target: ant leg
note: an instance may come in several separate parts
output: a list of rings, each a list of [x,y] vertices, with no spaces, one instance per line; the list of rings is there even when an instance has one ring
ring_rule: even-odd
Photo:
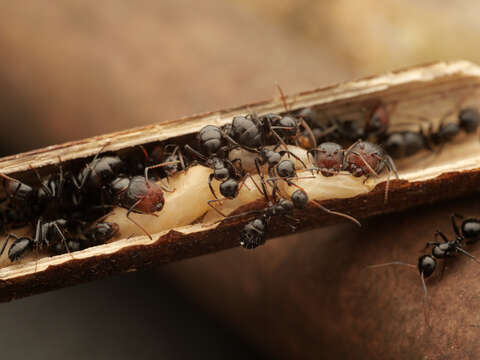
[[[286,222],[286,223],[290,228],[292,232],[296,231],[298,223],[300,222],[300,220],[289,215],[283,215],[284,218],[291,221],[297,225],[294,225],[290,223]]]
[[[315,200],[312,200],[313,203],[322,210],[327,213],[333,215],[340,216],[349,220],[358,226],[361,227],[361,223],[358,220],[351,216],[340,212],[330,210],[319,203]]]
[[[468,257],[474,261],[480,264],[480,262],[476,257],[472,255],[468,252],[462,249],[460,246],[457,246],[454,248],[462,254]]]
[[[59,171],[59,186],[57,195],[60,200],[62,201],[63,200],[63,196],[64,179],[64,175],[62,163],[62,160],[60,156],[58,156],[59,163],[57,167],[58,167]]]
[[[92,161],[87,164],[86,167],[88,167],[89,171],[82,179],[79,187],[78,185],[76,180],[75,179],[74,184],[77,188],[77,190],[81,190],[85,184],[86,180],[90,175],[93,172],[97,173],[91,168],[90,164],[96,161],[98,158],[101,152],[109,145],[110,145],[111,141],[107,141],[99,150],[95,155]],[[75,178],[75,176],[72,177]]]
[[[311,128],[301,116],[300,118],[300,122],[301,124],[305,129],[310,137],[311,137],[312,141],[313,148],[316,148],[317,146],[316,138],[315,137]]]
[[[207,202],[209,206],[219,214],[224,217],[227,218],[227,216],[219,210],[219,209],[212,205],[213,203],[218,202],[223,202],[221,201],[226,200],[226,198],[222,198],[220,199],[210,200]]]
[[[192,146],[186,145],[184,147],[185,151],[186,150],[195,156],[199,158],[203,161],[205,162],[209,159],[208,158],[196,150],[191,147]]]
[[[390,175],[391,173],[390,168],[388,171],[386,183],[384,198],[384,204],[387,204],[388,200],[388,196],[390,180]]]
[[[359,157],[362,161],[369,171],[373,176],[378,177],[379,175],[368,163],[362,155],[362,154],[356,152],[348,151],[355,155],[359,156]]]
[[[344,151],[344,162],[351,151],[351,149],[357,145],[357,144],[361,142],[361,140],[359,139]],[[355,153],[354,153],[354,154],[358,155]]]
[[[437,230],[434,234],[434,238],[436,241],[439,236],[444,240],[445,244],[446,242],[447,244],[448,240],[446,236],[441,231]],[[437,244],[439,244],[438,242]]]
[[[307,161],[308,161],[315,165],[315,158],[312,154],[313,152],[317,152],[320,151],[316,148],[312,148],[314,149],[309,149],[307,152]],[[310,160],[310,157],[312,157],[312,160]]]
[[[293,156],[294,158],[300,162],[305,169],[307,168],[304,162],[296,155],[290,151],[286,150],[288,151],[280,151],[279,154],[283,157],[284,154],[286,153]]]
[[[56,222],[55,221],[54,226],[57,232],[61,237],[64,244],[65,248],[70,256],[74,259],[73,255],[71,253],[69,248],[65,237],[63,233]]]
[[[284,148],[287,152],[288,151],[288,147],[284,140],[281,137],[274,129],[268,121],[267,121],[269,128],[272,133],[277,139]]]
[[[138,145],[140,148],[145,158],[145,163],[147,163],[150,159],[149,155],[146,149],[143,145],[139,144],[141,145]]]
[[[150,169],[153,169],[170,165],[181,163],[181,161],[179,160],[174,160],[176,161],[171,161],[158,164],[146,167],[145,168],[144,175],[147,182],[148,177],[148,173]]]
[[[460,232],[458,226],[456,222],[456,218],[458,218],[462,219],[463,217],[464,216],[460,216],[454,213],[450,215],[452,227],[453,228],[455,233],[457,236],[458,237],[462,237],[463,240],[463,238],[460,234]]]
[[[179,157],[182,170],[183,172],[186,168],[183,154],[180,148],[177,145],[178,153],[178,157]]]
[[[48,187],[44,184],[40,175],[37,169],[32,167],[32,166],[30,163],[29,166],[30,170],[34,172],[40,184],[40,185],[43,189],[49,196],[53,196],[53,195]]]
[[[135,212],[135,207],[144,199],[142,198],[141,198],[131,206],[128,210],[126,215],[127,219],[133,223],[143,231],[150,239],[150,240],[154,240],[153,239],[149,232],[137,222],[132,218],[130,217],[130,213]]]
[[[263,193],[262,189],[260,189],[259,185],[258,185],[253,177],[248,172],[245,176],[245,177],[249,177],[261,195],[263,195]]]
[[[256,159],[254,160],[257,171],[260,178],[260,180],[262,188],[263,191],[262,191],[267,203],[270,201],[268,195],[267,191],[266,191],[264,178],[262,173],[260,170],[260,161],[258,158],[254,158]]]
[[[212,181],[214,177],[214,175],[212,172],[209,176],[208,183],[208,185],[212,194],[214,195],[215,199],[218,199],[218,197],[217,197],[215,192],[212,186]]]

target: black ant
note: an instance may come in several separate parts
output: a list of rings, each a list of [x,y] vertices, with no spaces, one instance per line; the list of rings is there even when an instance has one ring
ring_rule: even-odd
[[[344,158],[343,169],[349,171],[353,176],[357,177],[366,176],[365,182],[372,175],[376,177],[386,168],[388,172],[385,194],[385,203],[388,199],[388,191],[389,187],[390,173],[393,172],[398,180],[399,177],[395,165],[392,159],[380,145],[362,141],[357,141],[345,151]]]
[[[117,234],[119,230],[119,226],[117,223],[107,222],[97,222],[90,226],[85,226],[84,223],[78,231],[77,238],[68,239],[67,242],[68,250],[63,242],[56,244],[54,248],[55,253],[60,254],[71,251],[72,252],[85,248],[103,244]]]
[[[480,222],[476,219],[465,219],[462,223],[460,231],[456,222],[456,218],[463,218],[463,216],[456,214],[451,214],[451,223],[456,236],[455,240],[449,240],[442,232],[437,230],[434,234],[435,241],[431,242],[427,242],[425,248],[432,247],[431,255],[426,254],[419,257],[418,262],[416,267],[420,273],[422,284],[424,291],[424,307],[426,323],[430,326],[428,320],[427,310],[428,294],[425,280],[432,275],[436,268],[438,259],[446,260],[448,258],[456,255],[459,253],[470,258],[475,262],[480,263],[478,259],[463,248],[463,241],[466,240],[467,244],[477,241],[480,235]],[[401,265],[411,267],[415,267],[415,265],[397,261],[387,263],[369,266],[369,268],[374,268],[392,265]],[[437,241],[439,236],[443,241]]]
[[[227,159],[214,156],[207,157],[197,151],[189,146],[190,145],[185,145],[185,149],[203,161],[202,165],[210,168],[214,171],[209,175],[208,184],[211,192],[215,198],[218,198],[212,186],[212,181],[214,179],[223,183],[228,180],[235,180],[239,177],[237,168],[233,163],[236,161],[231,161]],[[229,184],[223,185],[228,186]]]
[[[11,215],[17,220],[16,222],[21,225],[29,221],[36,216],[39,212],[40,205],[38,201],[37,192],[33,187],[9,176],[0,173],[0,177],[4,179],[3,183],[7,198],[9,201],[6,214]]]
[[[397,159],[414,155],[420,151],[427,148],[428,140],[423,132],[423,131],[420,127],[420,131],[413,131],[409,130],[390,132],[392,133],[387,133],[381,141],[382,146],[392,158],[396,158]]]
[[[15,238],[8,251],[8,258],[13,262],[17,260],[28,250],[36,249],[37,251],[43,248],[48,248],[62,241],[66,249],[69,249],[66,238],[64,234],[70,224],[66,219],[60,219],[44,223],[41,217],[37,222],[35,234],[33,238],[28,236],[18,237],[15,234],[11,233],[7,236],[0,251],[0,256],[2,255],[10,238]]]
[[[103,189],[116,177],[120,174],[125,172],[125,163],[118,155],[110,155],[99,157],[100,151],[90,163],[89,163],[81,170],[76,179],[74,178],[75,186],[80,190],[84,188],[91,190]]]
[[[49,176],[43,180],[36,169],[30,166],[30,169],[35,172],[39,182],[39,186],[35,187],[26,184],[21,181],[0,173],[0,177],[4,178],[4,185],[9,203],[8,207],[15,213],[18,221],[23,217],[23,222],[27,222],[37,217],[41,214],[48,217],[55,218],[59,214],[66,212],[73,205],[67,202],[67,197],[74,195],[69,191],[65,191],[66,181],[61,163],[61,159],[59,157],[59,176]]]
[[[315,139],[308,124],[301,118],[294,117],[290,115],[283,116],[271,113],[259,116],[253,113],[245,116],[235,116],[231,124],[228,129],[230,137],[240,146],[246,150],[258,152],[260,149],[267,145],[270,137],[274,137],[279,145],[280,143],[286,151],[287,147],[284,139],[292,138],[296,140],[297,138],[301,137],[301,133],[300,126],[304,127],[310,134],[311,141],[315,144]],[[282,92],[282,98],[286,107],[286,103]]]

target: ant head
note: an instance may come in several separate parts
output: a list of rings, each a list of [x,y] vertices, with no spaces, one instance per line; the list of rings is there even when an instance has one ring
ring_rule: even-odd
[[[220,193],[226,198],[232,199],[236,197],[238,194],[239,190],[239,186],[238,181],[235,180],[230,178],[221,183],[219,187]]]
[[[432,275],[436,267],[436,262],[435,258],[430,255],[424,255],[419,258],[417,267],[421,275],[422,274],[425,279],[426,278]]]
[[[288,178],[295,177],[296,173],[295,167],[294,163],[290,160],[286,159],[287,160],[282,160],[277,166],[276,170],[279,177],[284,178]]]
[[[308,203],[309,199],[307,194],[303,191],[299,189],[299,190],[294,191],[291,196],[291,200],[293,204],[296,209],[301,209],[305,208]]]

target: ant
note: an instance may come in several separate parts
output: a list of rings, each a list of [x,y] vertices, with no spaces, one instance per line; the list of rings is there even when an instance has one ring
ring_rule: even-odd
[[[0,173],[0,177],[4,178],[4,185],[9,203],[8,207],[16,214],[9,213],[19,220],[22,218],[25,223],[42,214],[49,217],[54,218],[60,213],[67,211],[72,204],[67,204],[67,196],[74,195],[70,192],[65,192],[66,180],[64,176],[61,160],[59,157],[59,176],[49,176],[45,179],[42,179],[37,169],[30,166],[30,168],[37,176],[39,183],[38,187],[31,186],[9,176]]]
[[[236,181],[239,176],[237,169],[234,165],[235,160],[231,161],[225,158],[221,158],[217,156],[211,156],[207,157],[197,151],[188,145],[185,145],[185,149],[202,160],[204,166],[211,168],[214,172],[209,175],[208,184],[211,192],[217,200],[217,196],[212,186],[212,181],[214,179],[223,183],[229,180],[231,180],[223,186],[228,187]]]
[[[155,212],[162,210],[165,201],[164,198],[163,191],[171,191],[154,182],[150,182],[147,177],[139,176],[127,177],[123,176],[119,176],[110,183],[110,191],[114,204],[122,207],[128,210],[126,216],[129,220],[137,226],[152,240],[152,236],[143,227],[132,218],[130,216],[131,213],[150,214],[156,216]]]
[[[388,194],[390,175],[392,171],[398,180],[399,177],[395,165],[392,159],[381,146],[373,143],[361,141],[359,140],[348,148],[345,152],[342,168],[350,172],[353,176],[357,177],[366,176],[365,181],[372,175],[376,177],[386,168],[388,172],[385,194],[385,202],[388,202]]]
[[[420,256],[416,267],[419,271],[424,291],[424,309],[426,322],[429,326],[427,311],[428,295],[427,288],[425,280],[433,274],[437,265],[437,260],[441,259],[445,260],[458,254],[459,253],[470,258],[475,262],[480,263],[478,259],[463,248],[464,239],[468,245],[478,240],[480,233],[480,221],[476,219],[465,219],[462,223],[460,231],[456,222],[457,217],[463,219],[463,216],[456,214],[452,214],[450,218],[452,226],[456,236],[455,240],[449,240],[440,230],[434,231],[434,242],[427,242],[425,248],[431,247],[431,255],[428,254]],[[369,268],[374,268],[392,265],[401,265],[415,268],[415,265],[397,261],[387,263],[369,266]],[[436,241],[440,237],[442,241]]]
[[[23,236],[18,238],[15,234],[11,233],[7,236],[0,251],[0,256],[2,255],[10,238],[15,238],[8,251],[8,256],[11,262],[18,260],[27,250],[36,249],[37,251],[43,248],[48,248],[52,245],[56,245],[59,241],[63,242],[64,247],[69,251],[69,247],[67,243],[67,240],[63,232],[71,225],[66,219],[59,219],[44,223],[41,217],[37,222],[36,229],[34,237]],[[77,245],[73,245],[74,249]]]
[[[277,114],[269,113],[259,116],[253,113],[245,116],[235,116],[231,124],[228,129],[230,137],[239,145],[247,150],[257,152],[266,145],[270,137],[274,137],[284,148],[287,152],[287,147],[284,139],[292,138],[298,143],[297,139],[302,137],[301,126],[307,131],[313,144],[317,144],[315,138],[308,124],[303,118],[293,116],[288,114],[283,116]],[[277,85],[280,92],[285,111],[289,111],[287,105],[282,89]]]
[[[80,190],[85,187],[89,190],[100,189],[105,188],[117,176],[125,171],[125,163],[118,155],[108,155],[99,157],[101,150],[95,156],[93,160],[89,163],[81,170],[76,179],[73,178],[75,186]]]
[[[391,132],[386,134],[381,141],[381,144],[390,156],[397,159],[414,155],[423,149],[427,148],[428,140],[420,127],[419,131],[414,131],[408,130]]]
[[[69,239],[67,242],[68,249],[66,248],[64,243],[57,243],[54,249],[55,253],[60,254],[71,251],[76,251],[85,248],[97,245],[103,244],[117,234],[119,230],[119,226],[117,223],[107,222],[96,222],[94,225],[84,228],[84,224],[79,230],[78,239]]]

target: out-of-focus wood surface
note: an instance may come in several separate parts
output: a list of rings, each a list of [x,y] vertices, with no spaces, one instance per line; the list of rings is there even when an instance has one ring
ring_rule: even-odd
[[[1,147],[16,152],[177,117],[272,97],[276,80],[289,93],[425,61],[465,58],[478,62],[478,3],[470,0],[451,3],[404,1],[363,1],[345,0],[333,2],[285,1],[237,2],[235,6],[218,0],[162,2],[147,0],[133,2],[109,0],[100,3],[92,1],[3,2],[0,14],[0,100],[2,132]],[[254,253],[238,249],[176,264],[160,270],[168,273],[175,283],[235,326],[240,334],[283,357],[318,358],[323,354],[345,358],[478,358],[478,321],[476,317],[480,289],[476,282],[477,265],[461,259],[452,262],[441,281],[431,282],[432,315],[437,316],[431,336],[423,325],[421,288],[416,272],[399,268],[365,271],[363,265],[397,259],[414,262],[423,244],[437,227],[449,232],[448,215],[453,210],[479,215],[480,211],[474,198],[462,202],[379,219],[370,223],[360,232],[347,226],[322,230],[282,241],[272,241]],[[163,280],[158,286],[169,287]]]

